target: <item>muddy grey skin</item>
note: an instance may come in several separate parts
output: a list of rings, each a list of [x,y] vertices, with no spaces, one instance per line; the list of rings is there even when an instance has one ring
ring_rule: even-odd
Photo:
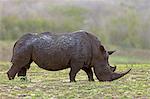
[[[98,38],[91,34],[85,31],[80,31],[76,32],[67,34],[60,34],[58,35],[47,32],[39,34],[30,33],[23,36],[15,43],[13,50],[13,54],[11,62],[12,62],[12,66],[11,67],[7,73],[9,80],[13,80],[15,76],[18,72],[18,76],[26,76],[27,69],[31,68],[30,67],[30,64],[34,61],[39,67],[45,69],[45,70],[54,71],[62,70],[70,67],[70,71],[69,75],[70,79],[71,82],[75,82],[75,77],[77,73],[78,73],[80,69],[84,70],[88,76],[89,81],[94,81],[93,76],[92,67],[94,68],[94,72],[96,76],[99,81],[112,81],[121,77],[127,74],[131,69],[123,73],[116,73],[114,72],[116,68],[109,65],[108,58],[109,54],[113,54],[113,51],[106,51],[104,47],[98,39]]]

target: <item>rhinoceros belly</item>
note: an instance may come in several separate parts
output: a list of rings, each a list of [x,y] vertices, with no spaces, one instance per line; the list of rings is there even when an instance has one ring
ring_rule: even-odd
[[[51,70],[53,71],[65,69],[69,67],[69,63],[71,54],[71,47],[70,47],[67,45],[61,42],[58,43],[58,42],[51,40],[53,39],[47,40],[43,40],[39,39],[41,40],[37,42],[33,45],[33,53],[32,58],[35,63],[40,67],[47,70]]]
[[[66,55],[63,55],[59,52],[58,51],[49,53],[47,53],[43,51],[37,51],[36,51],[34,56],[33,54],[33,61],[40,67],[47,70],[53,70],[51,71],[61,70],[69,67],[69,57],[63,57]]]

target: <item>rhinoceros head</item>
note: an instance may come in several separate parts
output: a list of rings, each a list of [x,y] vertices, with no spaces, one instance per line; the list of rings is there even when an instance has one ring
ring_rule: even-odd
[[[100,48],[100,52],[101,56],[100,59],[98,59],[94,65],[94,72],[96,76],[99,81],[112,81],[119,78],[123,77],[125,75],[130,72],[131,69],[128,70],[124,72],[120,73],[115,73],[111,68],[108,61],[109,55],[110,55],[115,51],[106,51],[104,47],[101,45]],[[116,68],[115,66],[114,69]]]

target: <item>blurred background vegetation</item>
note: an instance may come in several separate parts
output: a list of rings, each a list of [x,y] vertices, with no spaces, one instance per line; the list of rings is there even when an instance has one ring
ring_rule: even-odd
[[[97,36],[106,47],[108,49],[113,49],[120,50],[113,55],[111,61],[114,63],[149,63],[150,57],[150,25],[150,0],[0,0],[0,60],[2,61],[6,60],[6,61],[10,60],[12,52],[12,47],[14,42],[21,36],[26,33],[33,32],[39,33],[47,31],[58,33],[71,32],[79,30],[85,30],[90,32]]]

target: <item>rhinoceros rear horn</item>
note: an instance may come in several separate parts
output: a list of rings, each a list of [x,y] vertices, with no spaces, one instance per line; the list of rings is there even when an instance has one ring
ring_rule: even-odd
[[[114,72],[116,70],[117,66],[112,67],[114,66],[110,66],[110,69]]]
[[[112,76],[111,81],[117,79],[118,79],[129,73],[131,70],[132,69],[127,70],[126,72],[122,73],[113,73]]]

